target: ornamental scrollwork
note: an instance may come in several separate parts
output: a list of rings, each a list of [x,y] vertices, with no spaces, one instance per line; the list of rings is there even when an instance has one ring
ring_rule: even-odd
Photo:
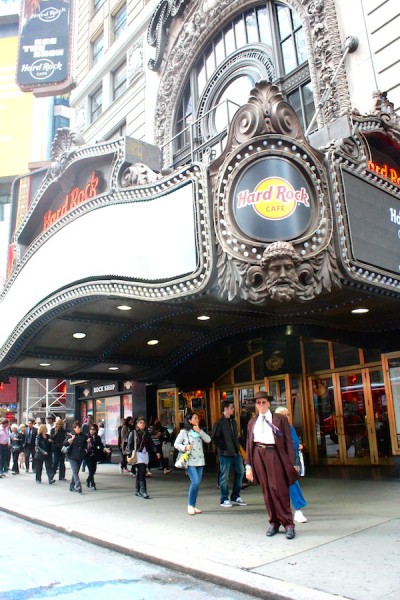
[[[218,281],[220,297],[230,301],[241,299],[246,300],[254,304],[265,304],[269,302],[281,303],[306,302],[312,300],[320,294],[331,292],[333,288],[341,288],[340,276],[333,249],[329,246],[325,251],[304,262],[290,242],[279,241],[269,244],[265,249],[263,255],[258,265],[250,265],[240,261],[224,253],[221,247],[218,248]]]
[[[156,55],[154,59],[150,59],[148,63],[148,67],[155,71],[159,69],[163,58],[167,37],[167,32],[172,19],[180,15],[184,9],[189,0],[162,0],[157,7],[151,19],[147,34],[147,40],[149,45],[156,48]]]
[[[71,130],[70,128],[60,128],[57,131],[51,147],[51,164],[46,175],[47,179],[56,180],[60,178],[69,162],[74,154],[77,148],[85,144],[84,138],[80,132]]]
[[[142,163],[135,163],[130,166],[123,171],[120,184],[122,188],[133,187],[131,186],[147,185],[156,181],[162,177],[155,172],[146,165]]]

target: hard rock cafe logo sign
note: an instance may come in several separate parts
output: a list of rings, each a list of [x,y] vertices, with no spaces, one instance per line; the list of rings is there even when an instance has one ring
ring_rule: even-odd
[[[93,171],[88,182],[81,188],[77,187],[72,188],[70,192],[66,194],[62,203],[55,211],[48,210],[43,217],[43,226],[42,231],[44,231],[68,212],[79,205],[96,196],[101,191],[99,183],[101,176],[95,171]]]
[[[240,177],[235,187],[233,199],[233,210],[238,226],[243,232],[251,237],[264,241],[285,240],[293,239],[303,233],[309,225],[311,217],[311,211],[309,185],[298,169],[291,163],[284,159],[268,157],[257,161],[249,166]]]

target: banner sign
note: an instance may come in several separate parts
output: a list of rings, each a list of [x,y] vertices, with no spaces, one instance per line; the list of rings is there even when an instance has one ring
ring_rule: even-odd
[[[267,157],[254,162],[247,167],[238,179],[233,194],[233,212],[237,225],[244,234],[260,241],[271,242],[277,240],[290,240],[298,237],[307,230],[311,221],[310,191],[308,182],[295,165],[283,158]]]
[[[400,200],[396,197],[363,180],[358,177],[343,170],[343,182],[350,234],[351,248],[354,259],[366,264],[399,274],[400,270]]]
[[[71,38],[70,34],[71,14],[71,7],[70,0],[23,0],[21,4],[20,33],[17,72],[17,83],[23,91],[31,91],[38,87],[59,85],[54,93],[58,94],[71,89],[70,72],[70,54]],[[59,86],[65,84],[64,88]]]

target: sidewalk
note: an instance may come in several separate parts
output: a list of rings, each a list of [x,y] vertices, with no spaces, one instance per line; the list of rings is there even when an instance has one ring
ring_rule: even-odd
[[[296,525],[296,539],[287,541],[283,532],[270,539],[265,536],[267,525],[266,513],[259,487],[247,488],[242,495],[249,506],[244,507],[220,508],[215,475],[205,473],[197,505],[204,511],[202,515],[188,516],[186,512],[188,482],[184,473],[177,470],[166,476],[158,470],[147,483],[151,501],[133,496],[134,479],[129,475],[121,475],[116,464],[99,465],[96,478],[97,492],[90,492],[85,486],[83,495],[69,492],[69,481],[35,485],[33,474],[8,475],[0,481],[0,508],[7,512],[110,548],[220,584],[266,600],[341,600],[350,598],[354,600],[398,600],[400,596],[400,579],[398,575],[400,560],[400,480],[388,478],[384,480],[359,480],[317,476],[302,478],[301,483],[308,505],[304,511],[309,523]]]

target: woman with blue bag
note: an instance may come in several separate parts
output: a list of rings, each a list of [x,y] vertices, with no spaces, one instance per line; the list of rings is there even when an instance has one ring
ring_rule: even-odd
[[[211,443],[211,437],[199,427],[199,416],[195,413],[186,415],[184,422],[184,427],[178,435],[175,441],[174,446],[178,451],[189,454],[186,468],[190,481],[188,496],[188,504],[187,511],[189,515],[194,515],[203,512],[195,506],[203,474],[205,463],[203,443]]]
[[[302,510],[307,504],[304,498],[298,481],[295,481],[289,488],[291,502],[295,510],[293,521],[300,523],[306,523],[307,519],[302,512]],[[303,449],[295,429],[290,423],[290,429],[292,441],[294,446],[296,461],[295,467],[298,468],[299,462],[299,451]],[[283,406],[279,406],[275,411],[276,413],[284,415],[288,418],[289,412],[287,408]]]

